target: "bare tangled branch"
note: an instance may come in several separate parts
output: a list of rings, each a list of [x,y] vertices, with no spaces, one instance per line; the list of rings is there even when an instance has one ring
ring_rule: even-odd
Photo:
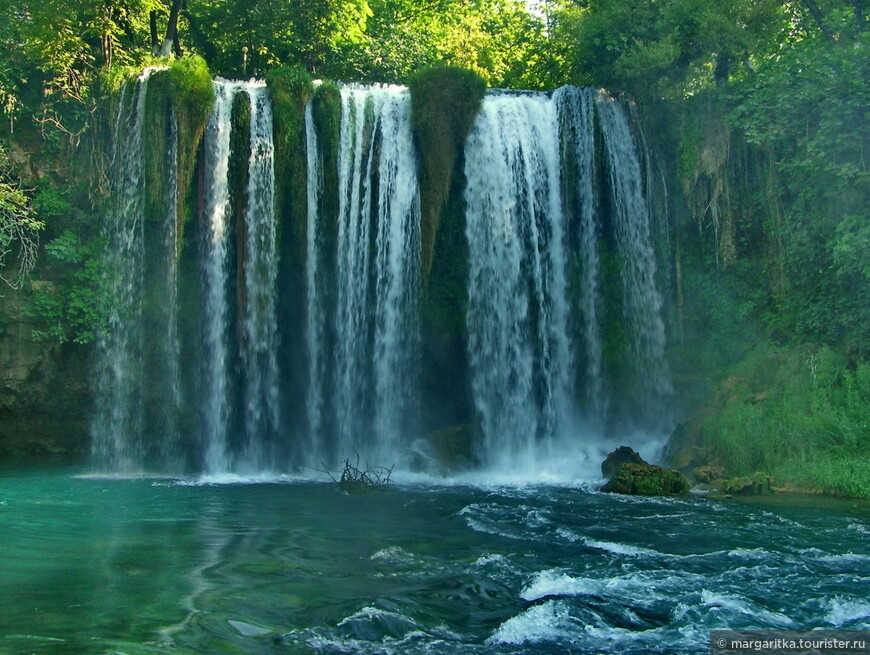
[[[360,456],[356,452],[356,464],[352,465],[349,460],[345,460],[344,468],[338,480],[321,461],[324,467],[320,470],[328,475],[344,491],[350,492],[367,491],[383,487],[389,484],[393,467],[376,466],[360,469]]]
[[[0,271],[0,278],[13,288],[19,288],[35,266],[39,242],[39,231],[45,225],[38,220],[27,196],[19,186],[0,178]],[[5,272],[9,265],[7,257],[17,248],[16,266],[10,275]],[[5,154],[0,151],[0,165]]]

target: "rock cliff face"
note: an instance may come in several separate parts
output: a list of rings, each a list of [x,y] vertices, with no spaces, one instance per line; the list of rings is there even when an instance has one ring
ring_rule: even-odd
[[[28,289],[16,290],[5,288],[0,295],[0,460],[19,459],[35,456],[41,459],[52,456],[65,460],[82,459],[87,451],[87,410],[90,403],[87,392],[86,375],[87,349],[73,344],[62,346],[34,341],[32,337],[32,324],[23,311]],[[40,285],[37,280],[30,285]]]

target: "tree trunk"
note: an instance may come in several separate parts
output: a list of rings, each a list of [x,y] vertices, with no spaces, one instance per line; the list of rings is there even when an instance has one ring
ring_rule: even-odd
[[[730,61],[729,55],[721,53],[716,57],[714,71],[714,80],[717,87],[723,85],[727,82],[729,77]]]
[[[159,53],[160,45],[157,21],[157,11],[153,10],[149,12],[149,20],[152,54],[156,55]]]
[[[177,42],[178,35],[177,30],[178,19],[182,6],[182,0],[173,0],[172,6],[170,11],[166,34],[162,45],[160,49],[160,56],[164,57],[168,57],[173,48],[173,44]],[[180,46],[176,48],[180,51]]]
[[[817,25],[823,34],[828,38],[832,40],[835,39],[834,35],[825,24],[822,14],[815,0],[802,0],[803,4],[812,16]]]

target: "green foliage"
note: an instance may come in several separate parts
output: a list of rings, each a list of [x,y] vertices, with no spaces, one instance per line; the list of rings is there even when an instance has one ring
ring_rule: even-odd
[[[217,73],[230,77],[247,77],[261,75],[271,68],[301,63],[310,73],[333,74],[344,60],[343,50],[360,42],[371,10],[366,0],[264,0],[254,3],[243,0],[202,0],[190,4],[185,12],[187,21],[185,38],[199,52],[203,54]]]
[[[442,64],[466,68],[475,71],[493,85],[536,89],[546,82],[541,74],[550,62],[550,48],[542,21],[528,13],[523,3],[512,0],[475,0],[471,2],[452,0],[439,0],[423,4],[400,0],[371,0],[372,16],[368,19],[363,43],[347,53],[354,78],[402,80],[427,67]]]
[[[486,82],[476,72],[454,67],[437,67],[422,71],[410,79],[412,123],[415,137],[419,146],[420,158],[422,268],[424,283],[428,278],[441,211],[450,188],[456,162],[479,109],[486,90]]]
[[[165,217],[168,197],[167,146],[170,130],[169,124],[170,116],[170,83],[168,70],[162,70],[152,74],[148,81],[148,91],[146,96],[142,136],[144,165],[145,215],[146,219],[161,220]]]
[[[40,326],[33,330],[33,336],[36,341],[86,344],[92,342],[98,332],[107,328],[108,295],[103,287],[103,277],[101,273],[101,255],[105,247],[104,241],[97,239],[83,243],[74,231],[66,231],[45,245],[46,255],[58,281],[35,286],[24,311]]]
[[[639,97],[682,97],[698,90],[746,73],[751,57],[771,49],[777,35],[787,26],[787,16],[779,3],[742,0],[724,3],[713,0],[590,0],[579,8],[568,2],[557,11],[557,21],[566,27],[577,43],[573,59],[574,80],[606,86],[615,92],[627,91]],[[564,27],[559,38],[568,37]]]
[[[870,72],[870,33],[864,32],[849,41],[835,42],[820,36],[799,41],[762,67],[756,79],[737,89],[741,97],[731,118],[735,124],[743,128],[751,141],[776,152],[780,192],[785,201],[784,217],[777,236],[782,243],[782,264],[786,283],[777,298],[779,330],[794,333],[801,339],[834,344],[845,343],[856,359],[870,359],[870,287],[867,283],[866,255],[870,249],[870,202],[870,176],[866,164],[866,145],[870,140],[870,123],[867,111],[870,101],[866,80]]]
[[[719,387],[716,411],[710,414],[703,425],[703,434],[730,475],[747,475],[759,470],[772,475],[781,483],[790,483],[847,495],[870,495],[870,468],[867,464],[867,454],[870,450],[870,364],[860,364],[853,370],[848,369],[844,358],[831,349],[805,346],[786,350],[761,349],[745,360]]]

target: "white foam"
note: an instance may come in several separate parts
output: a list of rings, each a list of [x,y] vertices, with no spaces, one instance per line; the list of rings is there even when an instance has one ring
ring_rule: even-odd
[[[797,626],[793,620],[783,614],[762,608],[745,598],[725,593],[703,589],[701,593],[701,604],[712,611],[725,610],[753,617],[764,621],[766,626],[774,626],[782,628],[796,628]]]
[[[829,610],[825,617],[825,621],[830,624],[839,627],[860,619],[868,619],[864,627],[866,628],[870,627],[870,601],[862,600],[849,599],[842,596],[837,596],[825,601]]]
[[[567,608],[564,604],[558,601],[549,601],[536,605],[509,619],[496,629],[486,641],[486,645],[507,644],[520,645],[526,643],[553,642],[569,637],[572,632],[576,633],[576,624],[572,621]]]
[[[369,559],[373,561],[378,560],[394,563],[407,563],[413,561],[415,558],[411,553],[398,546],[389,546],[374,553]]]
[[[731,557],[749,559],[765,559],[770,556],[770,553],[760,547],[752,549],[738,548],[731,549],[727,554]]]
[[[180,486],[190,486],[194,487],[209,486],[243,485],[262,484],[282,484],[304,482],[311,482],[311,479],[303,477],[276,473],[265,472],[252,474],[222,473],[203,475],[196,478],[180,480],[176,483]]]
[[[349,624],[355,621],[369,621],[382,620],[395,621],[404,627],[417,628],[417,624],[410,618],[400,613],[368,606],[362,608],[353,614],[341,620],[337,625],[338,628]]]
[[[599,589],[604,581],[588,578],[579,578],[570,576],[557,570],[539,572],[530,584],[521,591],[520,597],[527,601],[534,601],[549,596],[557,596],[590,594]]]
[[[492,564],[505,565],[509,565],[507,560],[502,554],[491,554],[487,553],[478,557],[478,559],[473,562],[473,566],[480,566],[480,567]]]
[[[613,542],[601,541],[583,537],[582,541],[588,547],[606,551],[614,554],[632,557],[645,556],[666,556],[668,555],[652,549]]]
[[[818,557],[818,561],[833,563],[865,563],[870,562],[870,555],[858,554],[850,552],[846,553],[833,555],[826,555]]]

